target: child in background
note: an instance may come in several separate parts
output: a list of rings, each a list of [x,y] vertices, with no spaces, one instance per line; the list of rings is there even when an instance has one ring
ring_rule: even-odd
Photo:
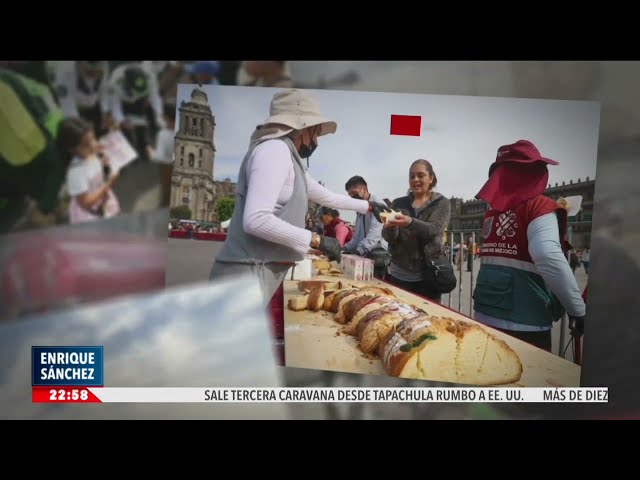
[[[151,160],[160,164],[161,200],[161,206],[169,206],[170,202],[171,186],[172,169],[174,158],[174,146],[176,106],[172,104],[164,104],[163,111],[164,120],[166,125],[158,132],[155,148],[147,147],[147,155]]]
[[[58,136],[58,144],[62,154],[70,159],[66,175],[67,189],[71,199],[69,210],[69,223],[76,223],[112,217],[120,213],[120,206],[117,198],[113,192],[112,187],[118,177],[118,172],[110,171],[109,159],[102,153],[103,149],[97,140],[91,123],[79,118],[67,118],[60,124]]]

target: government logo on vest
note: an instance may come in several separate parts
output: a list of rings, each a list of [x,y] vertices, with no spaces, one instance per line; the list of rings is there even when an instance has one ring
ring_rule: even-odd
[[[514,228],[517,228],[518,226],[515,213],[508,211],[506,213],[500,214],[498,218],[499,220],[496,224],[497,229],[496,233],[504,240],[508,237],[510,238],[516,235]]]

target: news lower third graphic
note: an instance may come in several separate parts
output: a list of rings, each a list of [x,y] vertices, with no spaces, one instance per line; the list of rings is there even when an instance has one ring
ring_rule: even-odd
[[[104,387],[104,362],[102,346],[32,346],[32,402],[63,403],[95,403],[100,401],[88,387]]]
[[[328,387],[236,388],[200,387],[194,388],[104,387],[104,359],[102,346],[32,346],[32,403],[315,403],[322,402],[357,403],[365,402],[382,403],[403,403],[407,402],[450,403],[604,403],[608,402],[608,388],[562,387],[544,388],[503,386],[499,387],[448,387],[404,388]]]

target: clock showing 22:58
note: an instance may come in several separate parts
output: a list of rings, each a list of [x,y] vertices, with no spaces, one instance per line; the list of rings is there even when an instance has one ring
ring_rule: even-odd
[[[89,398],[89,393],[87,389],[81,388],[59,388],[55,389],[49,389],[49,400],[53,402],[72,402],[87,401]]]

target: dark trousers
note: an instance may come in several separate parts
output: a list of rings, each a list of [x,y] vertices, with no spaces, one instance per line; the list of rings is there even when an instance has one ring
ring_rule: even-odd
[[[441,301],[441,295],[437,292],[430,288],[425,281],[414,282],[410,282],[398,279],[392,275],[388,275],[387,280],[394,285],[398,287],[411,292],[422,296],[430,300],[440,303]]]
[[[500,329],[497,329],[511,336],[519,339],[525,342],[542,349],[551,352],[552,348],[552,343],[551,330],[530,332],[522,331],[516,331]]]

